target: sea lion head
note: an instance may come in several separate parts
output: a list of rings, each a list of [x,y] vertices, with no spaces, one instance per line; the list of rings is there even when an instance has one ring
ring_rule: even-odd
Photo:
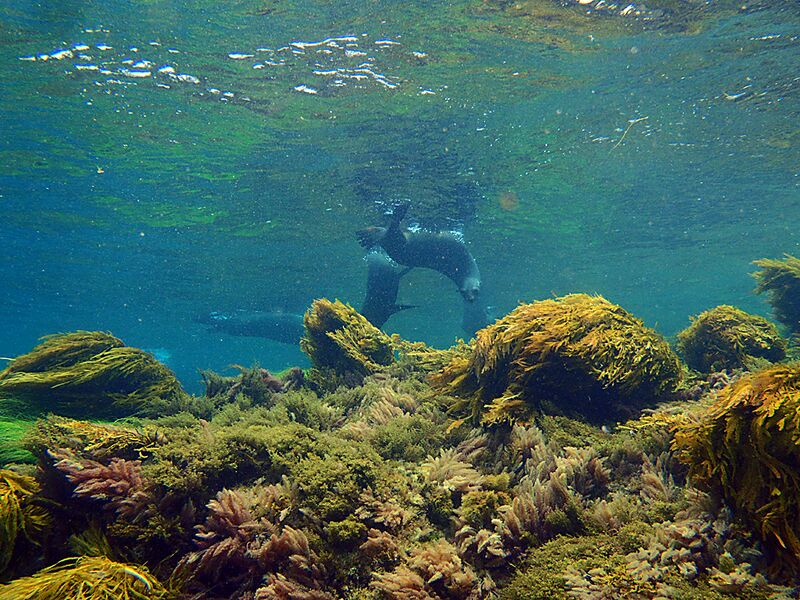
[[[479,279],[474,277],[467,277],[464,281],[459,290],[465,300],[469,302],[474,302],[479,294],[481,283]]]

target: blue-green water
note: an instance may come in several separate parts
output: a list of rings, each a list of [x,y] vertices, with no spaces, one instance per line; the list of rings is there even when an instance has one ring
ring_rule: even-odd
[[[2,72],[0,156],[0,356],[25,353],[42,334],[79,329],[107,329],[133,346],[167,349],[171,365],[190,389],[196,387],[196,369],[257,362],[274,369],[304,362],[299,349],[277,342],[212,333],[192,318],[205,311],[234,309],[302,311],[314,297],[335,297],[361,305],[367,269],[353,231],[382,221],[387,206],[409,198],[413,219],[430,228],[461,228],[484,276],[484,299],[499,316],[520,302],[580,291],[604,294],[668,336],[685,327],[691,314],[725,303],[769,315],[765,301],[752,293],[751,260],[800,253],[800,9],[795,1],[753,3],[661,1],[648,8],[593,10],[594,5],[542,0],[523,2],[264,2],[26,3],[0,2],[0,68]],[[392,317],[386,330],[445,347],[461,334],[461,299],[449,279],[417,269],[403,279],[398,300],[418,307]]]

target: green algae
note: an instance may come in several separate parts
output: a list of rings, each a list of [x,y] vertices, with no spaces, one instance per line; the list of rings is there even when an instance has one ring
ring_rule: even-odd
[[[384,424],[375,426],[373,430],[368,436],[369,442],[384,459],[417,462],[434,453],[444,440],[444,434],[438,424],[427,415],[405,415],[391,420]]]
[[[0,466],[16,463],[35,463],[35,457],[29,451],[25,450],[22,444],[22,440],[33,425],[33,421],[14,419],[0,418]]]
[[[121,218],[130,223],[149,227],[162,228],[202,226],[209,226],[228,216],[227,210],[213,208],[213,200],[209,199],[212,205],[186,206],[181,207],[169,202],[139,202],[134,199],[123,198],[115,195],[104,195],[91,199],[94,203],[113,212],[116,218]]]
[[[565,600],[570,597],[565,586],[566,576],[570,569],[580,569],[588,571],[595,568],[616,569],[624,564],[623,548],[613,536],[602,535],[575,538],[563,537],[551,541],[533,551],[524,565],[520,567],[519,572],[501,592],[500,597],[504,600]],[[636,530],[633,541],[627,547],[634,549],[646,541],[646,533]]]
[[[375,487],[379,479],[378,467],[380,462],[375,452],[361,444],[350,442],[341,444],[331,437],[324,456],[313,454],[301,460],[291,468],[291,475],[298,482],[299,490],[302,496],[301,506],[313,510],[325,521],[340,521],[348,518],[357,507],[352,500],[359,496],[362,490]]]

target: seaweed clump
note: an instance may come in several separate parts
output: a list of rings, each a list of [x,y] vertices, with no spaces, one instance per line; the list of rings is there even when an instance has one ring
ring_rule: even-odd
[[[678,359],[663,339],[622,308],[598,296],[575,294],[552,300],[523,304],[503,318],[479,332],[469,355],[459,356],[431,378],[435,388],[467,399],[454,405],[454,413],[471,408],[471,416],[485,424],[528,419],[533,410],[580,415],[595,421],[617,416],[633,414],[644,405],[657,401],[673,390],[680,380],[681,372]]]
[[[310,381],[323,389],[332,391],[341,384],[358,385],[368,375],[379,371],[394,362],[394,352],[391,338],[375,327],[352,307],[337,300],[318,299],[314,301],[304,316],[305,334],[300,343],[302,350],[310,357],[313,367],[309,375]]]
[[[238,365],[230,365],[239,371],[239,375],[232,377],[223,376],[210,370],[200,371],[206,389],[205,394],[205,401],[196,403],[199,409],[202,405],[203,411],[195,411],[195,415],[206,417],[212,415],[215,409],[232,403],[244,404],[269,407],[274,405],[274,397],[276,393],[299,389],[303,384],[305,375],[302,370],[296,367],[289,369],[278,377],[257,364],[249,368]]]
[[[33,548],[41,545],[51,519],[48,511],[36,502],[40,487],[34,478],[8,470],[0,470],[0,578],[8,574],[9,566],[13,572],[12,557],[17,564],[22,562],[23,554],[29,553]]]
[[[91,422],[71,419],[49,414],[46,418],[36,421],[23,438],[25,447],[40,460],[46,459],[48,449],[65,449],[80,456],[100,460],[106,460],[116,457],[130,459],[141,458],[152,453],[155,447],[167,441],[164,435],[152,426],[138,429],[107,424],[103,425]]]
[[[722,390],[714,402],[696,422],[688,422],[678,427],[675,433],[674,445],[680,460],[689,465],[689,475],[692,481],[709,489],[736,509],[736,513],[752,526],[776,558],[776,565],[794,575],[800,573],[800,475],[796,467],[800,459],[800,364],[776,365],[742,377]]]
[[[175,375],[150,354],[136,348],[125,346],[122,341],[106,333],[78,331],[78,332],[48,336],[30,352],[15,359],[0,374],[0,398],[26,402],[30,408],[44,412],[55,411],[64,416],[106,418],[118,418],[136,413],[161,414],[178,411],[188,406],[189,397],[182,389]]]
[[[787,327],[792,334],[800,334],[800,259],[786,254],[784,260],[769,259],[754,260],[754,264],[762,269],[753,274],[757,282],[756,293],[768,292],[770,302],[776,319]]]
[[[0,600],[60,600],[66,598],[73,600],[150,600],[163,599],[172,597],[168,590],[142,567],[115,562],[103,557],[84,556],[67,558],[29,577],[20,578],[0,587]]]
[[[678,349],[689,367],[703,373],[746,368],[752,367],[760,359],[776,363],[786,357],[786,342],[780,335],[775,325],[762,317],[749,314],[733,306],[721,305],[706,311],[694,318],[690,326],[678,334]]]

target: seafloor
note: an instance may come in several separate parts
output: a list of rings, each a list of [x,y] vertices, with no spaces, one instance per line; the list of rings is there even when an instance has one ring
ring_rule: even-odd
[[[151,356],[101,332],[52,335],[0,373],[4,469],[0,473],[0,600],[63,598],[203,598],[321,600],[336,599],[797,598],[800,455],[800,366],[789,361],[793,350],[771,322],[725,305],[699,315],[673,346],[624,309],[597,296],[575,295],[522,305],[468,342],[443,351],[383,334],[347,305],[318,299],[306,312],[303,347],[314,367],[273,375],[257,366],[241,368],[234,378],[204,371],[205,396],[186,395],[171,372]]]

